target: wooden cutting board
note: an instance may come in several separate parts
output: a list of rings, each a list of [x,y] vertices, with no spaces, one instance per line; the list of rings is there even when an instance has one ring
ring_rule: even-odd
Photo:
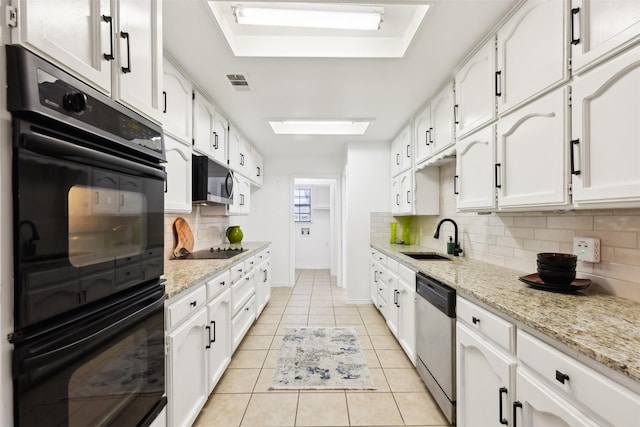
[[[179,216],[175,221],[173,225],[176,245],[172,255],[177,258],[183,258],[193,252],[194,242],[193,234],[189,225],[185,219]]]

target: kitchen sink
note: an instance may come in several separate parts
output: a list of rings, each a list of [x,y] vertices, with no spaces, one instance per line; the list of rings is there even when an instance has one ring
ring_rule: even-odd
[[[400,252],[403,254],[414,259],[419,260],[442,260],[451,261],[451,258],[437,254],[433,253],[417,252]]]

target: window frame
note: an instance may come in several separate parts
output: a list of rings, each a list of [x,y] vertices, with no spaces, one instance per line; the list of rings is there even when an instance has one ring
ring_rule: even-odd
[[[311,204],[312,194],[311,187],[294,187],[293,214],[294,222],[299,223],[311,223],[311,211],[312,209]],[[307,203],[299,203],[303,198],[307,199]],[[302,212],[303,208],[307,208],[303,210],[308,211],[309,212]],[[306,194],[300,194],[303,192],[309,192]],[[304,217],[309,219],[300,219]]]

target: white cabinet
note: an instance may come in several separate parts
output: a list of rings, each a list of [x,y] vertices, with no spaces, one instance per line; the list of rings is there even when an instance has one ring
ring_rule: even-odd
[[[238,173],[233,173],[233,203],[227,206],[227,213],[230,215],[245,215],[250,213],[251,184],[248,179]]]
[[[253,175],[250,165],[251,145],[238,130],[237,128],[230,126],[229,131],[229,145],[228,164],[231,169],[243,175],[248,177]]]
[[[266,256],[263,260],[258,263],[255,281],[256,291],[256,316],[259,316],[270,299],[271,293],[271,264],[270,257]],[[262,252],[268,252],[266,250]]]
[[[153,0],[83,1],[12,0],[11,5],[15,8],[17,20],[9,24],[12,28],[12,43],[23,45],[123,104],[157,122],[162,122],[162,31],[161,27],[162,3]]]
[[[377,301],[378,289],[378,270],[379,270],[377,258],[377,251],[372,250],[370,260],[370,272],[369,270],[370,278],[370,297],[372,302],[374,306],[378,307]]]
[[[433,130],[430,104],[427,104],[414,119],[414,124],[415,134],[414,138],[415,142],[415,161],[416,165],[429,158],[431,151],[430,145],[431,146],[433,139],[432,134]]]
[[[461,427],[513,425],[511,418],[511,404],[514,394],[514,375],[516,367],[515,357],[500,349],[495,347],[480,334],[465,326],[464,322],[458,320],[456,328],[456,355],[457,425]]]
[[[415,287],[415,272],[402,265],[398,266],[398,292],[396,297],[398,308],[398,332],[397,339],[407,356],[415,366],[416,362],[416,324],[415,306],[416,302]]]
[[[495,75],[498,112],[501,115],[537,96],[566,81],[569,77],[568,66],[567,26],[566,25],[568,4],[567,0],[531,0],[524,3],[497,32],[497,70]]]
[[[168,411],[169,427],[190,427],[208,398],[207,368],[207,359],[204,350],[209,341],[204,328],[207,322],[207,312],[203,305],[186,321],[167,335],[168,348],[167,381]]]
[[[232,347],[232,351],[235,351],[249,329],[256,317],[256,303],[255,296],[252,296],[250,300],[236,313],[234,315],[231,321]]]
[[[399,286],[399,278],[396,272],[389,268],[387,268],[385,272],[387,292],[387,298],[386,296],[387,305],[386,318],[388,327],[395,337],[398,337],[399,315],[398,292]]]
[[[168,134],[164,134],[164,140],[167,163],[165,167],[167,175],[165,186],[165,212],[191,212],[192,208],[192,154],[191,145],[186,145],[181,141]]]
[[[193,99],[193,146],[194,150],[207,156],[218,163],[227,166],[227,131],[228,127],[226,118],[219,113],[211,102],[198,92],[194,90]]]
[[[626,0],[613,2],[604,0],[571,0],[571,42],[572,70],[574,74],[578,74],[628,47],[637,41],[640,35],[640,2],[633,0]]]
[[[118,26],[116,36],[119,48],[118,57],[119,61],[114,68],[118,76],[115,81],[117,89],[115,99],[157,121],[162,122],[163,99],[162,94],[162,60],[163,56],[162,29],[162,3],[154,0],[119,0],[115,2]]]
[[[412,170],[408,170],[392,179],[391,190],[392,188],[391,211],[394,215],[407,214],[413,214],[413,174]]]
[[[192,110],[193,106],[193,86],[172,63],[165,59],[163,70],[163,130],[165,135],[169,134],[191,146],[193,125],[192,120],[193,114]]]
[[[578,206],[599,207],[605,204],[612,204],[622,206],[638,206],[640,202],[640,151],[640,130],[637,124],[640,113],[640,103],[635,95],[640,84],[640,48],[636,47],[626,52],[574,79],[572,86],[573,97],[572,116],[572,141],[571,145],[573,202]]]
[[[473,131],[495,119],[496,115],[496,99],[494,93],[495,53],[495,39],[492,38],[476,53],[471,57],[455,75],[455,105],[454,110],[455,114],[456,134],[458,138]]]
[[[498,189],[498,204],[501,209],[533,207],[544,208],[566,206],[569,202],[568,174],[567,170],[568,144],[568,104],[566,88],[560,88],[528,104],[514,112],[499,119],[497,125],[497,161],[495,165],[496,185]]]
[[[207,394],[210,394],[221,377],[231,360],[231,336],[230,321],[231,317],[230,308],[230,291],[227,289],[219,296],[207,304],[208,321],[205,327],[208,343],[205,347],[206,351],[208,368],[207,383]]]
[[[262,155],[258,150],[251,146],[251,163],[252,167],[249,178],[255,184],[259,186],[263,186],[264,172],[264,159]]]
[[[110,0],[102,0],[93,2],[70,0],[53,1],[47,0],[12,0],[11,4],[17,8],[17,20],[11,31],[11,42],[25,46],[70,72],[87,83],[107,94],[111,94],[112,87],[111,68],[111,59],[115,58],[114,34],[115,24],[111,8]]]
[[[493,124],[457,140],[456,145],[456,174],[454,178],[454,192],[456,196],[456,206],[459,211],[468,211],[494,210],[496,206],[496,192],[494,171],[496,154],[495,147],[496,128]]]
[[[430,157],[450,147],[454,144],[454,130],[455,126],[454,111],[454,100],[453,83],[448,83],[430,102],[432,129],[430,133],[430,142],[429,146],[430,152]]]
[[[412,132],[412,126],[407,124],[393,140],[391,146],[391,175],[392,177],[412,167],[413,155]]]

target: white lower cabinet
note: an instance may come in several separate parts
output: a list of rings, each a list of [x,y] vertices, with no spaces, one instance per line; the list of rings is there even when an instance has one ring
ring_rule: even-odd
[[[416,329],[415,324],[416,320],[415,307],[416,301],[415,286],[415,272],[401,265],[399,267],[399,283],[397,298],[399,314],[398,317],[398,334],[397,338],[401,346],[410,360],[415,366],[416,360]]]
[[[256,292],[256,300],[257,308],[256,317],[259,316],[270,299],[271,293],[271,266],[270,259],[267,257],[258,265],[255,280]]]
[[[232,351],[235,351],[249,329],[256,317],[256,299],[253,295],[247,303],[235,313],[231,321],[232,347]]]
[[[456,345],[457,359],[456,363],[457,379],[457,425],[461,427],[513,425],[511,421],[511,403],[513,395],[514,379],[516,360],[514,356],[494,346],[477,332],[473,331],[459,321],[456,328]]]
[[[231,358],[230,300],[230,292],[228,289],[212,301],[207,304],[208,322],[206,326],[208,344],[205,346],[208,360],[207,390],[207,394],[211,393],[230,362]]]
[[[168,414],[170,427],[186,427],[191,426],[208,398],[207,369],[207,356],[204,350],[208,342],[207,336],[204,328],[207,323],[207,311],[203,305],[195,314],[167,335],[169,358],[167,366],[167,380]]]

